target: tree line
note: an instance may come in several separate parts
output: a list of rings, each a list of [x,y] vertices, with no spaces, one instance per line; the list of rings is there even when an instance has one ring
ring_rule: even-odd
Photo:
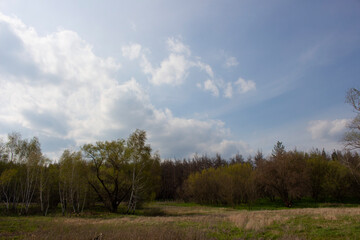
[[[7,141],[0,146],[0,187],[3,210],[8,213],[28,214],[37,211],[45,215],[50,211],[60,208],[63,215],[78,213],[94,207],[100,202],[111,212],[116,212],[120,204],[124,204],[126,213],[134,213],[137,207],[147,200],[174,200],[191,201],[204,204],[235,206],[239,204],[250,204],[259,199],[266,198],[270,200],[281,199],[285,206],[291,207],[295,201],[305,198],[317,201],[333,201],[360,200],[360,157],[357,152],[335,151],[331,154],[317,150],[306,152],[294,150],[286,151],[284,146],[280,141],[275,145],[271,155],[265,158],[260,151],[246,159],[239,154],[228,160],[224,159],[218,154],[214,157],[196,155],[191,159],[161,161],[158,154],[152,154],[151,147],[147,144],[145,131],[137,130],[126,140],[122,139],[82,145],[81,151],[65,150],[57,162],[52,162],[42,154],[39,140],[35,137],[31,139],[22,139],[20,134],[16,133],[9,134]]]
[[[212,158],[206,156],[196,157],[191,160],[164,161],[161,165],[162,173],[160,199],[193,201],[202,204],[227,205],[250,204],[259,199],[266,198],[270,200],[281,199],[285,206],[292,207],[294,200],[311,199],[318,202],[333,201],[341,202],[349,200],[360,201],[360,191],[360,155],[356,152],[345,151],[347,152],[335,151],[330,155],[323,151],[316,150],[305,152],[295,150],[286,151],[282,143],[278,142],[275,146],[272,154],[266,159],[260,151],[253,157],[249,157],[246,161],[239,155],[227,162],[219,156]]]
[[[101,202],[110,212],[116,212],[121,202],[126,206],[126,213],[134,213],[137,206],[147,200],[155,199],[160,183],[160,159],[158,154],[152,154],[150,146],[146,142],[146,131],[136,130],[127,140],[121,139],[113,141],[96,142],[95,144],[86,144],[82,146],[81,151],[75,151],[65,150],[57,162],[52,162],[42,154],[39,140],[35,137],[29,140],[23,139],[19,133],[9,134],[7,141],[0,144],[0,182],[1,200],[4,206],[4,211],[8,213],[28,214],[32,211],[40,211],[43,215],[47,215],[49,210],[55,209],[60,206],[63,215],[82,212],[86,208],[94,207],[96,202]]]
[[[196,156],[191,160],[169,160],[161,163],[162,174],[161,179],[161,190],[159,194],[159,199],[178,199],[206,204],[218,204],[235,205],[241,203],[251,203],[261,198],[267,198],[271,200],[281,199],[285,206],[291,207],[294,201],[306,198],[316,201],[344,201],[350,199],[360,201],[360,158],[358,153],[350,150],[360,149],[360,90],[351,87],[346,96],[346,102],[352,106],[357,115],[348,125],[348,129],[343,138],[343,142],[347,150],[342,152],[334,150],[331,155],[317,149],[309,152],[303,152],[295,150],[287,151],[281,142],[277,142],[271,155],[265,158],[259,150],[254,157],[250,157],[245,161],[243,157],[238,154],[227,162],[218,155],[214,158],[210,158],[205,155],[201,157]]]

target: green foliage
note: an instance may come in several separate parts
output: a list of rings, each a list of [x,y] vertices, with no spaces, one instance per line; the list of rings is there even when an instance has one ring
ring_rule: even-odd
[[[185,195],[190,199],[198,203],[218,205],[220,204],[235,205],[241,203],[249,203],[253,198],[255,186],[254,188],[253,167],[248,163],[239,163],[228,166],[217,168],[211,168],[204,170],[200,173],[195,173],[190,175],[185,184]]]
[[[128,199],[128,211],[134,212],[137,204],[154,197],[159,174],[159,156],[151,156],[151,150],[150,146],[145,144],[146,140],[146,135],[145,131],[137,130],[131,134],[127,141],[120,139],[113,141],[98,142],[95,144],[85,144],[82,148],[83,153],[89,162],[90,170],[88,182],[92,188],[107,208],[112,212],[116,212],[120,203]]]
[[[3,187],[3,185],[7,185],[16,177],[18,170],[16,169],[8,169],[4,170],[1,174],[0,179],[0,183]]]
[[[285,147],[282,142],[278,141],[276,145],[274,147],[272,151],[272,157],[279,157],[285,153],[286,151],[285,152]]]
[[[312,152],[307,160],[307,166],[309,170],[310,178],[311,195],[313,199],[318,200],[325,197],[324,187],[326,179],[329,166],[328,165],[328,160],[325,155],[318,153],[320,152]]]
[[[351,179],[350,173],[348,169],[338,161],[331,161],[329,162],[328,163],[328,167],[323,187],[328,196],[338,201],[341,201],[345,199],[350,187]]]
[[[325,202],[350,202],[359,203],[360,191],[360,156],[355,152],[346,152],[334,151],[331,155],[316,150],[308,153],[296,151],[286,151],[284,146],[280,141],[275,145],[272,155],[266,158],[258,151],[254,158],[247,156],[247,161],[239,154],[227,161],[217,154],[213,159],[205,155],[179,161],[161,161],[158,153],[152,154],[151,148],[146,142],[146,131],[136,130],[127,138],[84,145],[81,152],[72,152],[66,149],[57,164],[42,155],[39,139],[35,138],[29,139],[22,139],[20,134],[15,133],[9,134],[7,142],[0,141],[0,199],[3,204],[1,208],[6,215],[38,213],[45,215],[61,210],[64,215],[79,215],[86,208],[96,209],[96,202],[101,201],[109,211],[114,212],[121,206],[121,212],[133,213],[147,201],[162,199],[193,201],[197,203],[216,206],[229,206],[241,209],[274,209],[283,206],[290,207],[294,205],[318,207]],[[267,203],[260,203],[266,199]]]

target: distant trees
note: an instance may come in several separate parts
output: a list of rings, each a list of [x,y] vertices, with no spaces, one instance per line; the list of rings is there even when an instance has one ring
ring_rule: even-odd
[[[313,150],[309,153],[297,151],[298,150],[286,151],[283,143],[279,142],[274,147],[272,155],[266,158],[258,151],[254,157],[254,161],[228,161],[223,165],[216,167],[211,163],[208,168],[195,171],[191,171],[187,179],[177,188],[182,189],[181,198],[187,201],[193,201],[204,204],[216,204],[235,205],[243,203],[250,204],[257,199],[266,197],[272,200],[279,199],[283,202],[284,206],[290,207],[297,201],[303,198],[311,198],[317,201],[343,201],[346,199],[359,197],[359,193],[356,189],[357,183],[354,178],[351,178],[351,172],[344,163],[344,159],[348,159],[352,164],[356,164],[360,159],[358,153],[344,152],[333,152],[331,159],[324,151]],[[166,175],[166,169],[169,169],[169,176],[176,176],[176,169],[181,169],[181,165],[186,166],[197,163],[195,159],[184,161],[177,161],[177,164],[171,164],[165,161],[166,166],[163,170],[162,175]],[[208,158],[209,163],[213,161]]]
[[[212,167],[195,173],[190,174],[189,178],[185,181],[184,192],[184,196],[189,200],[204,204],[215,204],[236,205],[240,203],[248,203],[252,201],[254,197],[255,188],[253,174],[254,174],[253,167],[250,163],[235,163],[227,166],[221,166],[217,168]]]
[[[161,171],[161,184],[160,191],[157,198],[163,200],[180,200],[184,198],[184,184],[183,184],[190,174],[200,172],[206,169],[227,166],[229,163],[218,154],[214,157],[209,157],[206,155],[198,156],[197,154],[191,159],[175,160],[165,160],[160,163]],[[237,154],[231,161],[236,161],[237,158],[243,160],[242,155]]]
[[[345,201],[349,199],[360,200],[360,157],[357,152],[343,151],[335,151],[330,155],[323,151],[315,150],[308,152],[293,150],[287,151],[281,142],[277,142],[270,156],[265,157],[259,150],[253,157],[249,156],[245,159],[240,153],[227,160],[218,154],[213,157],[195,155],[192,159],[174,160],[160,160],[158,153],[152,154],[151,146],[146,143],[146,131],[136,130],[126,139],[85,144],[80,151],[65,150],[57,162],[52,162],[42,154],[38,138],[24,139],[17,133],[10,133],[6,141],[0,141],[0,197],[2,208],[6,213],[27,214],[38,212],[46,215],[55,209],[60,209],[64,215],[79,214],[85,209],[94,206],[95,202],[102,202],[109,211],[116,212],[120,203],[124,212],[131,214],[145,201],[154,199],[194,201],[203,204],[224,205],[235,206],[239,204],[251,204],[258,199],[268,198],[272,201],[282,201],[285,206],[290,207],[302,198],[310,198],[316,201]]]
[[[292,151],[286,152],[284,147],[280,141],[274,147],[272,157],[271,155],[270,161],[266,161],[259,165],[257,171],[257,178],[259,185],[263,187],[269,193],[280,198],[284,202],[285,206],[290,207],[294,199],[298,199],[305,195],[309,185],[308,178],[308,173],[305,160],[304,153],[296,151]]]

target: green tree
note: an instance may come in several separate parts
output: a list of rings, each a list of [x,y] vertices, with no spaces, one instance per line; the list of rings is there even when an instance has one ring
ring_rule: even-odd
[[[328,164],[328,160],[325,155],[317,151],[313,151],[315,152],[311,152],[309,157],[307,160],[307,167],[309,171],[310,183],[309,181],[310,187],[311,195],[313,199],[318,200],[319,200],[320,197],[324,197],[324,184],[326,180],[327,174],[329,168]]]
[[[282,155],[286,153],[285,148],[285,147],[282,142],[278,141],[276,145],[274,145],[274,147],[272,151],[272,157],[278,157],[278,158],[282,156]]]
[[[95,144],[86,144],[81,148],[86,158],[90,160],[90,174],[88,180],[88,182],[93,189],[104,204],[111,212],[116,212],[119,204],[124,200],[129,193],[131,186],[130,180],[127,177],[129,170],[128,164],[129,160],[128,154],[126,151],[125,140],[119,139],[115,141],[98,142]]]
[[[244,203],[248,203],[252,201],[256,198],[256,190],[254,178],[254,172],[253,168],[251,164],[247,162],[248,163],[240,163],[232,165],[223,169],[228,172],[231,177],[233,186],[233,200],[232,200],[234,204]]]
[[[349,192],[351,181],[349,169],[347,168],[338,161],[334,160],[330,160],[328,164],[328,167],[324,183],[323,184],[323,188],[327,195],[328,196],[335,200],[339,201],[343,201],[347,196]]]
[[[104,204],[111,212],[116,212],[119,205],[123,201],[128,200],[128,212],[131,213],[135,211],[136,205],[139,200],[143,200],[152,187],[148,187],[149,179],[154,177],[152,171],[154,166],[159,167],[159,157],[151,157],[151,149],[149,145],[145,144],[146,140],[146,135],[145,131],[137,130],[129,137],[128,141],[121,139],[114,141],[97,142],[96,144],[85,144],[82,148],[85,157],[89,159],[90,171],[88,182],[93,189]],[[160,173],[157,173],[157,179]]]
[[[254,195],[255,191],[254,178],[253,179],[254,172],[250,163],[236,163],[228,166],[224,166],[216,168],[210,167],[212,168],[205,169],[200,172],[192,173],[185,182],[184,193],[185,191],[185,197],[198,203],[207,204],[220,204],[235,205],[241,203],[248,203],[253,200],[256,196]]]
[[[6,169],[3,171],[2,172],[0,176],[0,185],[2,193],[2,198],[5,204],[6,210],[7,211],[9,211],[10,206],[12,199],[14,196],[13,189],[12,188],[16,179],[17,171],[17,169],[11,168],[10,169]]]

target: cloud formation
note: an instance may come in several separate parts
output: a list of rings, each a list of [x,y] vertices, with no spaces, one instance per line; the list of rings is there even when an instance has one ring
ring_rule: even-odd
[[[204,82],[204,90],[212,92],[212,96],[213,95],[217,97],[219,96],[219,90],[214,81],[213,81],[209,79]]]
[[[151,63],[147,59],[144,55],[143,58],[143,69],[144,73],[151,75],[150,82],[155,85],[169,84],[172,85],[178,85],[182,84],[188,75],[188,70],[191,66],[185,57],[186,56],[175,54],[170,54],[169,57],[161,62],[160,67],[156,68],[153,68]]]
[[[197,86],[205,91],[207,91],[211,92],[213,96],[217,97],[220,95],[220,91],[223,92],[223,97],[228,98],[232,98],[233,96],[234,88],[236,89],[236,93],[240,94],[244,94],[250,91],[256,90],[256,83],[253,81],[249,80],[245,80],[241,78],[239,78],[236,82],[232,83],[233,82],[226,82],[221,79],[210,79],[206,80],[203,84],[198,84]]]
[[[196,84],[198,88],[211,93],[214,97],[218,97],[221,95],[226,98],[233,98],[233,90],[235,86],[237,89],[236,93],[243,94],[256,89],[256,85],[254,81],[239,78],[236,82],[225,81],[216,77],[213,70],[210,65],[201,61],[199,57],[192,57],[190,48],[177,38],[168,38],[166,43],[169,51],[169,56],[163,60],[161,62],[159,67],[153,67],[153,64],[148,59],[147,55],[144,53],[141,54],[141,64],[142,71],[150,77],[148,78],[149,82],[156,86],[163,85],[165,84],[174,86],[183,84],[190,74],[190,69],[195,68],[207,74],[206,80]],[[230,67],[238,64],[236,58],[230,56],[227,61],[227,66]],[[130,49],[135,48],[130,46],[126,46],[122,48],[131,53]],[[137,57],[139,54],[140,50],[135,52]],[[141,45],[136,48],[141,50]]]
[[[173,53],[179,54],[183,54],[187,56],[190,56],[191,54],[190,48],[180,41],[180,39],[175,38],[171,37],[173,38],[168,38],[167,43],[169,51]]]
[[[252,151],[246,143],[234,140],[222,121],[209,119],[202,120],[177,117],[168,109],[157,109],[146,92],[135,78],[124,80],[116,79],[117,72],[121,70],[121,65],[112,58],[102,58],[95,55],[91,46],[75,32],[67,30],[61,30],[41,37],[35,29],[27,26],[18,19],[0,14],[0,32],[5,34],[0,35],[0,42],[8,44],[13,43],[12,50],[8,51],[10,46],[0,47],[0,59],[4,56],[12,60],[9,65],[0,69],[0,125],[16,127],[18,129],[2,128],[1,134],[21,129],[40,137],[40,140],[49,141],[44,144],[46,153],[55,156],[64,148],[91,142],[125,137],[137,128],[146,130],[152,147],[165,157],[184,157],[196,153],[219,153],[226,157],[231,156],[235,148],[242,153],[248,153]],[[122,49],[123,55],[130,60],[141,58],[144,73],[151,74],[151,81],[155,84],[181,84],[187,76],[189,67],[197,67],[211,76],[212,69],[204,63],[188,59],[191,53],[188,47],[175,39],[169,39],[167,44],[170,50],[170,56],[161,63],[159,68],[153,68],[142,51],[140,44],[132,44]],[[11,71],[16,66],[17,71]],[[5,39],[12,38],[11,42]]]
[[[351,120],[349,119],[337,119],[332,121],[328,120],[318,120],[309,122],[308,131],[311,135],[313,140],[314,139],[318,139],[335,141],[339,141],[345,132],[348,124],[349,124]]]
[[[239,78],[235,83],[235,84],[238,88],[238,92],[241,93],[245,93],[256,89],[256,85],[254,81],[250,80],[245,80],[241,78]]]
[[[151,84],[157,85],[161,85],[165,84],[172,85],[182,85],[187,78],[189,74],[189,70],[194,67],[206,72],[208,76],[212,78],[214,76],[213,72],[211,68],[208,64],[204,63],[199,60],[195,60],[191,57],[191,53],[190,48],[180,41],[180,39],[174,38],[168,38],[167,42],[167,47],[169,51],[169,55],[166,59],[162,60],[159,67],[153,67],[145,53],[142,56],[141,66],[144,73],[150,76],[149,80]]]
[[[233,67],[238,65],[239,64],[236,58],[234,57],[229,57],[226,59],[225,66],[228,68]]]
[[[122,53],[123,57],[125,57],[131,60],[137,59],[140,55],[141,49],[142,48],[140,44],[132,43],[132,44],[125,46],[122,47]]]

